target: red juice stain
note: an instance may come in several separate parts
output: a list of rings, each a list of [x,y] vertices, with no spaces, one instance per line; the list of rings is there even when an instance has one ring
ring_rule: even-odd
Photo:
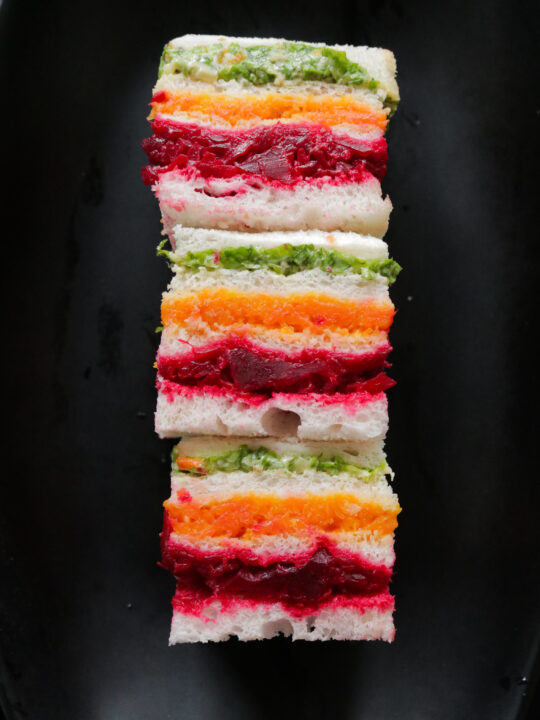
[[[167,101],[168,100],[168,96],[167,92],[162,90],[163,91],[159,91],[152,96],[152,104],[155,103],[162,103]]]

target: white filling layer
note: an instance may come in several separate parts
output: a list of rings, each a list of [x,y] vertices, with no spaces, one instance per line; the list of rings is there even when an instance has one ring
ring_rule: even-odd
[[[382,239],[367,235],[337,231],[330,233],[317,230],[278,232],[262,232],[257,234],[209,228],[195,228],[178,225],[172,229],[176,250],[173,256],[179,259],[189,252],[198,252],[206,250],[221,250],[225,248],[253,246],[258,249],[263,250],[274,248],[287,244],[294,246],[307,245],[336,251],[359,259],[370,260],[383,260],[389,257],[388,246]]]
[[[255,450],[263,446],[283,458],[303,455],[312,456],[332,457],[337,454],[349,461],[365,467],[377,467],[385,458],[382,439],[376,439],[359,443],[340,441],[330,443],[326,442],[301,442],[282,439],[268,438],[263,441],[247,437],[226,438],[198,437],[183,437],[177,445],[179,455],[194,457],[204,457],[221,455],[233,451],[243,445]]]

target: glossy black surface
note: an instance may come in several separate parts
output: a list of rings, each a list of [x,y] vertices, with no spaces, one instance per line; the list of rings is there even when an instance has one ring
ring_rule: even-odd
[[[537,75],[538,20],[531,3],[337,2],[238,4],[227,2],[5,2],[0,10],[4,111],[2,174],[8,179],[2,252],[7,281],[4,328],[4,408],[7,414],[0,507],[2,540],[1,623],[3,705],[7,720],[19,719],[290,718],[489,720],[524,717],[533,691],[540,616],[537,432],[536,308],[539,101]],[[161,503],[168,493],[167,444],[153,434],[155,326],[159,324],[159,301],[169,273],[154,251],[160,232],[158,205],[138,175],[145,158],[138,144],[149,133],[145,116],[163,42],[185,32],[261,35],[387,46],[396,52],[403,100],[390,132],[390,167],[385,186],[395,204],[387,240],[404,270],[392,294],[399,310],[393,332],[395,389],[391,391],[391,429],[388,446],[403,510],[397,539],[395,644],[292,644],[283,639],[262,643],[167,647],[173,581],[158,567]]]

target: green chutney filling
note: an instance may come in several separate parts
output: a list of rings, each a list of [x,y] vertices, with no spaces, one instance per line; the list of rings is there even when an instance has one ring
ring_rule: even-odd
[[[166,239],[158,245],[157,254],[168,258],[171,263],[188,271],[196,272],[203,268],[210,271],[221,269],[257,271],[268,270],[277,274],[287,276],[307,270],[319,269],[329,274],[356,274],[368,281],[382,276],[390,286],[395,280],[402,268],[397,262],[389,258],[368,260],[354,257],[331,249],[316,247],[312,244],[293,245],[288,243],[270,248],[257,248],[253,246],[226,247],[219,250],[211,249],[187,253],[183,255],[164,249]]]
[[[349,59],[344,51],[327,47],[285,41],[271,45],[255,45],[244,47],[237,43],[224,44],[220,43],[184,48],[168,44],[164,48],[159,69],[159,77],[163,74],[182,74],[195,80],[210,82],[217,80],[243,80],[255,85],[274,84],[279,85],[286,81],[314,81],[364,87],[373,91],[378,89],[379,82],[370,77],[366,69]]]
[[[242,445],[234,449],[219,455],[194,458],[189,459],[197,462],[191,462],[181,468],[177,462],[179,455],[178,446],[173,447],[171,459],[173,471],[188,473],[194,475],[204,475],[217,472],[258,472],[270,470],[282,470],[294,473],[301,473],[307,470],[313,470],[331,475],[346,473],[367,481],[391,472],[385,460],[375,467],[358,466],[353,455],[344,456],[339,454],[323,455],[279,455],[275,452],[263,446],[256,449],[250,448],[246,445]]]

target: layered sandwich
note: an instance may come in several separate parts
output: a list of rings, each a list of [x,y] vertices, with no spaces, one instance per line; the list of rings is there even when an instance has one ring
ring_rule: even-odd
[[[386,172],[386,144],[384,133],[388,117],[398,101],[394,56],[387,50],[289,42],[285,40],[188,35],[173,40],[165,47],[153,96],[151,118],[154,135],[143,143],[150,162],[143,172],[144,181],[152,185],[159,200],[165,229],[171,235],[175,225],[254,231],[318,229],[351,231],[379,236],[385,233],[392,204],[381,196],[380,180]]]
[[[400,510],[382,447],[388,423],[386,391],[391,386],[388,333],[395,313],[388,291],[400,271],[383,238],[392,205],[380,190],[387,166],[386,126],[399,100],[393,55],[387,50],[268,39],[186,35],[168,43],[163,52],[149,114],[153,134],[142,143],[149,160],[141,174],[160,202],[165,238],[157,250],[172,268],[172,279],[161,301],[162,334],[157,359],[156,431],[162,438],[181,438],[172,452],[171,496],[165,503],[161,563],[176,579],[170,643],[269,638],[281,633],[296,639],[394,639],[393,602],[389,587],[394,560],[393,535]]]
[[[302,443],[272,440],[191,438],[180,441],[173,450],[172,495],[166,502],[162,546],[162,563],[176,578],[170,643],[218,641],[235,635],[242,640],[270,638],[279,633],[306,640],[351,639],[393,639],[393,599],[388,590],[394,561],[393,536],[400,507],[386,477],[390,474],[380,440],[363,443]]]
[[[159,250],[167,256],[175,274],[162,302],[163,333],[157,359],[158,383],[157,432],[165,438],[188,434],[259,436],[295,435],[303,439],[330,440],[362,440],[385,435],[387,420],[386,390],[393,383],[386,373],[390,348],[387,335],[395,311],[387,290],[401,268],[388,255],[388,247],[381,239],[349,233],[312,231],[253,233],[176,227],[174,235],[175,251]]]

